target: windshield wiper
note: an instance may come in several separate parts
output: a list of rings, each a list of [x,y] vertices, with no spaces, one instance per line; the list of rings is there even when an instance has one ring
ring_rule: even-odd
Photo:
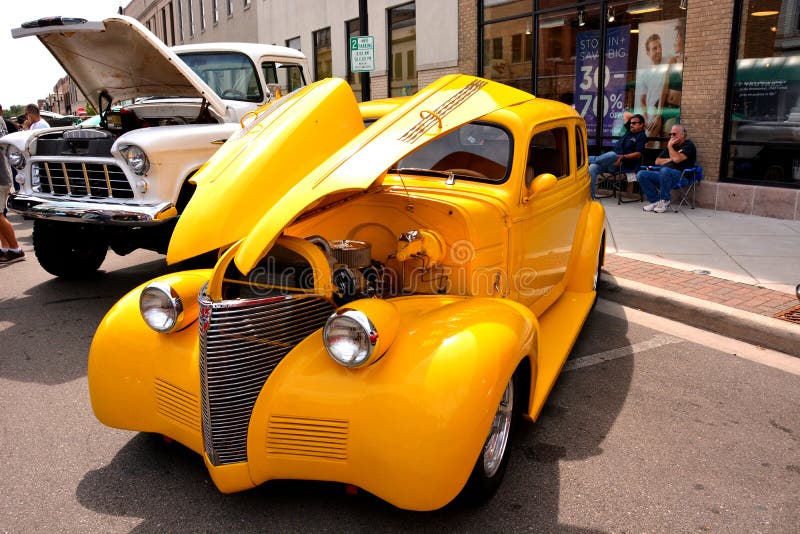
[[[411,174],[416,174],[428,176],[441,176],[446,178],[450,178],[453,176],[453,172],[447,171],[421,168],[405,167],[400,168],[393,168],[389,170],[396,173]]]
[[[446,178],[446,185],[453,185],[455,182],[455,174],[451,171],[438,170],[421,168],[403,167],[401,168],[394,168],[389,170],[399,174],[416,174],[426,176],[440,176]]]

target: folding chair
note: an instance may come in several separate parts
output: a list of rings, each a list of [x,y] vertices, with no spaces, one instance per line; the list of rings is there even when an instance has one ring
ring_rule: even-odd
[[[618,200],[618,205],[624,203],[636,202],[637,199],[624,200],[622,197],[622,191],[627,189],[626,185],[637,181],[628,179],[628,174],[633,174],[635,175],[641,164],[641,158],[626,170],[621,169],[612,173],[600,173],[597,180],[596,189],[610,190],[610,193],[603,195],[597,195],[597,198],[603,198],[616,197]],[[639,187],[639,202],[643,202],[643,193]],[[626,160],[630,162],[634,160]]]
[[[636,171],[629,171],[623,172],[619,172],[614,175],[614,192],[617,197],[618,205],[625,203],[637,202],[643,202],[643,193],[636,180],[629,180],[628,174],[633,174],[635,177]],[[624,200],[622,196],[623,190],[627,190],[627,184],[634,184],[639,190],[639,199],[634,198],[626,200]]]
[[[597,182],[595,185],[597,199],[612,197],[616,195],[616,189],[614,185],[614,176],[610,173],[600,173],[597,177]],[[600,190],[608,191],[608,194],[599,194]]]
[[[691,209],[695,209],[696,191],[696,186],[703,179],[702,168],[699,164],[694,166],[683,171],[679,180],[673,187],[673,190],[678,190],[680,198],[677,208],[673,206],[673,212],[677,213],[684,204],[688,205]],[[688,199],[691,193],[691,200]]]

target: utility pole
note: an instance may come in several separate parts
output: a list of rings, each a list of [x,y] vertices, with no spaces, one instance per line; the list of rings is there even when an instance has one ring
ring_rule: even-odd
[[[367,0],[359,0],[359,32],[361,36],[369,36],[368,23],[368,13]],[[361,81],[362,101],[366,102],[366,101],[371,100],[370,79],[370,72],[361,72]]]

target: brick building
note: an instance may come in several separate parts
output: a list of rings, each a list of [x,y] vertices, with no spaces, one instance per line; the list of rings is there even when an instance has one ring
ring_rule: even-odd
[[[696,144],[705,179],[698,191],[699,206],[800,221],[800,6],[797,0],[579,0],[366,0],[368,34],[374,36],[374,69],[370,74],[370,98],[409,94],[445,73],[459,72],[479,75],[572,104],[585,117],[590,133],[590,148],[597,153],[619,136],[623,111],[641,112],[647,115],[652,152],[665,144],[671,123],[683,123]],[[314,79],[333,75],[346,78],[360,95],[360,76],[350,73],[349,37],[359,35],[360,1],[356,0],[132,0],[124,12],[142,21],[168,45],[221,40],[254,41],[288,45],[304,51],[312,61]]]

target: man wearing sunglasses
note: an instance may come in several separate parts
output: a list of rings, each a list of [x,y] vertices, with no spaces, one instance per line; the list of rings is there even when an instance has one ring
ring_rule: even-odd
[[[638,172],[637,179],[644,194],[650,203],[642,207],[644,211],[659,213],[665,212],[669,206],[672,188],[677,184],[684,170],[695,166],[696,158],[696,148],[692,141],[687,138],[687,129],[681,125],[673,125],[670,134],[670,139],[666,147],[656,159],[655,163],[658,169],[650,168]]]
[[[640,114],[634,114],[625,125],[627,131],[616,143],[613,150],[588,159],[590,163],[589,170],[591,181],[591,198],[596,199],[596,188],[597,176],[602,173],[610,173],[635,171],[639,169],[647,138],[644,128],[644,117]]]

